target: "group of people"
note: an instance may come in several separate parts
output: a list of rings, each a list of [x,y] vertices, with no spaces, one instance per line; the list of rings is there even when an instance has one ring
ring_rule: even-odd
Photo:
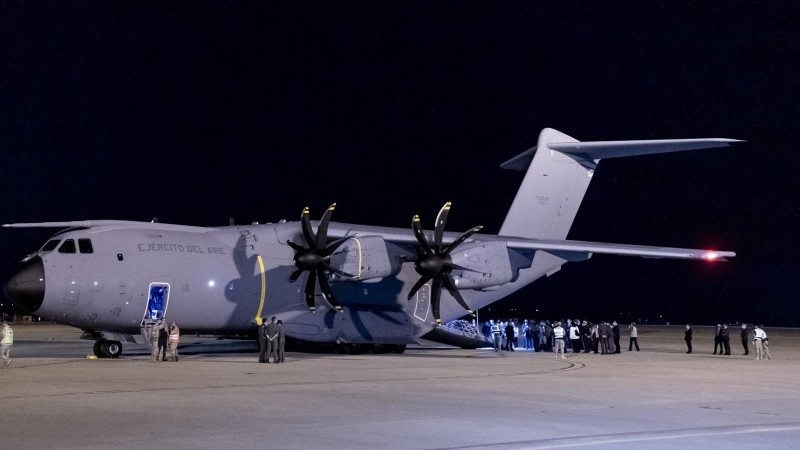
[[[502,350],[512,351],[520,345],[521,338],[523,348],[535,351],[555,352],[558,359],[559,352],[563,359],[565,349],[571,349],[575,354],[579,352],[601,354],[616,354],[621,353],[620,337],[620,325],[615,321],[596,324],[585,320],[574,320],[568,319],[564,321],[544,321],[524,320],[521,325],[513,321],[498,321],[490,320],[483,325],[482,332],[486,337],[493,340],[495,352]],[[629,325],[629,352],[635,347],[639,352],[638,331],[635,322]]]
[[[170,360],[178,363],[178,346],[180,339],[180,329],[174,321],[168,328],[165,319],[160,319],[152,323],[146,323],[141,327],[141,332],[149,346],[151,354],[151,362],[162,362]]]
[[[714,355],[731,355],[730,342],[730,330],[727,324],[717,324],[714,335]],[[768,338],[766,333],[763,329],[763,325],[753,325],[753,343],[756,360],[761,360],[765,357],[771,359],[769,351]],[[740,336],[745,356],[749,355],[749,328],[747,324],[741,324],[741,332]],[[692,344],[692,337],[693,331],[690,324],[686,324],[685,339],[687,347],[687,354],[693,353]]]
[[[259,363],[269,363],[272,356],[274,363],[283,363],[285,355],[285,330],[281,320],[277,320],[274,315],[268,324],[262,317],[262,324],[259,328],[258,332],[259,350],[260,348],[259,359]]]

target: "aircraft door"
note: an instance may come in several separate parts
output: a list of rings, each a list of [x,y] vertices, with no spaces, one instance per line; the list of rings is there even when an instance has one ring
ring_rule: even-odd
[[[151,323],[164,318],[168,303],[170,287],[168,283],[151,283],[149,286],[147,306],[143,320],[143,323]]]

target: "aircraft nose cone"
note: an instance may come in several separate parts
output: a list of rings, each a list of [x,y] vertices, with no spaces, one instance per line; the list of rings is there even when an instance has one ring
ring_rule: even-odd
[[[36,257],[25,263],[24,267],[3,286],[3,291],[8,298],[16,305],[27,312],[34,313],[40,308],[43,302],[45,293],[45,274],[43,262],[40,257]]]

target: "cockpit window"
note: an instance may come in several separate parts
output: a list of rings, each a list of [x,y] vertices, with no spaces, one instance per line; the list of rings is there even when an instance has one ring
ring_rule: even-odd
[[[54,250],[58,245],[60,241],[60,240],[56,239],[48,241],[42,248],[41,251],[45,252]]]
[[[73,239],[69,239],[64,241],[64,242],[61,246],[58,251],[60,253],[76,253],[76,249],[74,240]]]
[[[92,243],[90,239],[78,239],[78,244],[80,252],[81,253],[93,253],[93,248]]]

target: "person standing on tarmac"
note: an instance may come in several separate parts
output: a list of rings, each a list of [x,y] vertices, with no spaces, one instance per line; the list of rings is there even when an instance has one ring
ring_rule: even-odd
[[[565,351],[565,330],[561,326],[561,322],[556,322],[553,329],[555,357],[557,359],[559,358],[558,354],[561,353],[561,358],[566,360],[564,349]]]
[[[267,353],[267,343],[266,334],[267,322],[265,318],[261,318],[261,324],[258,329],[257,334],[258,332],[259,356],[259,363],[266,363]]]
[[[742,329],[741,334],[741,339],[742,345],[744,349],[744,356],[750,355],[749,354],[748,342],[749,340],[749,332],[748,327],[746,323],[743,323],[741,326]]]
[[[171,358],[174,362],[178,362],[178,347],[180,336],[180,329],[174,321],[171,325],[169,332],[168,343],[169,358]]]
[[[159,359],[159,347],[158,343],[160,330],[164,327],[161,320],[157,320],[150,328],[149,336],[149,340],[151,352],[151,362],[157,362]]]
[[[277,353],[278,349],[278,335],[279,331],[275,315],[271,319],[271,323],[268,324],[266,329],[267,347],[267,355],[266,362],[268,363],[271,356],[273,357],[273,361],[276,363],[280,360]]]
[[[620,328],[617,322],[618,321],[613,321],[612,328],[614,345],[614,349],[613,353],[617,354],[621,354],[620,341]]]
[[[714,342],[714,355],[717,355],[717,348],[719,347],[719,352],[720,356],[723,353],[722,348],[721,331],[722,327],[721,324],[717,324],[716,326]]]
[[[731,355],[730,350],[730,331],[727,324],[723,324],[723,327],[721,331],[721,338],[725,351],[724,355]]]
[[[612,338],[612,334],[611,327],[605,322],[601,322],[601,323],[598,329],[600,334],[601,344],[601,354],[605,355],[610,353],[610,342]]]
[[[159,329],[158,330],[158,336],[157,361],[164,362],[166,361],[166,354],[168,342],[169,334],[167,327],[166,320],[162,321]]]
[[[638,343],[638,331],[634,321],[632,322],[629,328],[630,332],[630,336],[629,351],[632,351],[633,346],[635,345],[637,353],[639,351],[640,351]]]
[[[506,351],[514,351],[514,345],[515,337],[513,324],[509,321],[505,327],[506,341]]]
[[[0,357],[3,361],[3,369],[7,368],[11,363],[10,354],[11,348],[13,344],[13,330],[7,322],[3,321],[0,328]]]
[[[278,330],[278,354],[279,360],[277,361],[281,363],[285,362],[285,331],[282,320],[277,320]]]
[[[693,331],[689,323],[686,326],[685,337],[685,341],[688,349],[686,353],[691,355],[692,351],[692,337]]]
[[[573,322],[569,330],[569,336],[571,343],[571,347],[574,353],[580,353],[581,346],[580,343],[580,330],[577,324],[577,322]]]
[[[498,323],[493,320],[491,322],[491,332],[493,337],[494,347],[494,351],[499,353],[501,346],[501,331],[499,323]]]
[[[753,345],[754,343],[755,360],[763,360],[763,342],[766,337],[766,333],[763,331],[759,325],[754,325],[754,338]]]

